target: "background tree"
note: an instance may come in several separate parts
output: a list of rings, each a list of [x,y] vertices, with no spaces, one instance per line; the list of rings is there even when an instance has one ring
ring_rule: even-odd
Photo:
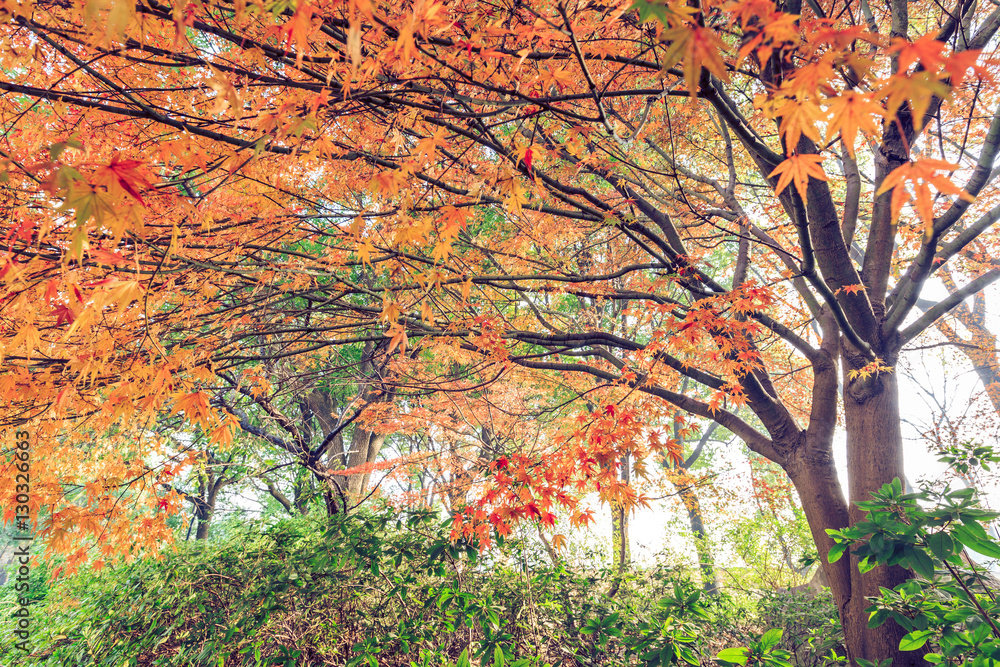
[[[719,427],[719,423],[713,421],[704,428],[691,451],[681,460],[673,460],[669,457],[663,457],[663,465],[667,473],[667,478],[676,490],[686,512],[698,559],[703,589],[710,594],[716,594],[719,588],[710,539],[706,528],[698,492],[699,479],[690,472],[695,464],[699,463],[706,446],[712,439]],[[674,437],[679,442],[683,442],[679,423],[675,423]]]

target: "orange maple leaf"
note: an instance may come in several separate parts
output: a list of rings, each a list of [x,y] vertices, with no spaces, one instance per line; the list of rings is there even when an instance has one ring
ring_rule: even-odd
[[[713,30],[696,25],[683,25],[664,31],[660,39],[670,44],[663,56],[663,69],[666,70],[682,60],[685,81],[690,95],[696,97],[698,90],[698,81],[703,67],[723,81],[729,81],[729,75],[722,57],[727,50],[727,46]]]
[[[847,91],[839,96],[829,100],[829,110],[832,116],[827,126],[826,136],[829,141],[840,133],[841,142],[848,154],[853,158],[857,134],[860,129],[867,136],[875,136],[881,124],[881,120],[885,113],[881,106],[874,102],[871,95],[852,91]]]
[[[809,177],[824,181],[828,180],[822,165],[825,158],[821,155],[815,154],[795,154],[790,156],[776,167],[767,177],[780,176],[775,189],[775,194],[780,194],[790,183],[794,183],[795,187],[802,199],[806,200],[806,193]]]
[[[930,158],[920,158],[915,161],[905,163],[891,172],[884,180],[876,193],[876,196],[892,191],[891,209],[892,221],[897,221],[903,205],[912,199],[916,199],[914,206],[924,225],[925,238],[929,239],[933,233],[934,203],[930,187],[932,184],[938,192],[959,197],[968,201],[973,201],[974,197],[954,183],[949,176],[939,172],[952,172],[959,168],[958,164]],[[913,195],[907,190],[907,184],[913,189]]]
[[[815,142],[820,141],[821,136],[817,126],[817,121],[823,120],[825,115],[818,105],[809,99],[789,98],[779,98],[773,105],[771,113],[773,117],[780,118],[779,132],[785,140],[788,153],[794,152],[797,148],[800,139],[803,134]]]
[[[116,154],[109,164],[101,166],[95,172],[94,177],[95,183],[107,186],[114,184],[121,188],[141,204],[146,205],[139,191],[150,185],[151,181],[145,174],[143,170],[145,163],[138,160],[123,160]]]
[[[209,396],[204,392],[199,391],[194,393],[181,394],[175,398],[172,414],[183,412],[187,420],[195,424],[207,425],[214,421],[209,402]]]

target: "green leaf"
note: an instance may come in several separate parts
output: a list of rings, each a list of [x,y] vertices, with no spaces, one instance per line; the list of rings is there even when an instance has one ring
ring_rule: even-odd
[[[763,634],[760,640],[761,650],[766,651],[772,648],[778,644],[783,634],[783,629],[775,628],[767,631]]]
[[[783,656],[779,657],[774,657],[766,655],[761,657],[761,662],[769,667],[793,667],[787,658]]]
[[[700,661],[689,648],[681,646],[682,647],[678,647],[677,652],[680,658],[690,665],[697,667],[700,665]]]
[[[891,554],[891,545],[887,548],[883,534],[876,534],[871,537],[869,543],[870,547],[880,561],[885,560],[887,556]]]
[[[468,656],[468,649],[464,649],[455,664],[455,667],[471,667],[470,660]]]
[[[938,558],[943,561],[954,552],[954,541],[950,535],[945,531],[941,531],[928,536],[927,540],[928,546],[933,554]]]
[[[924,646],[933,634],[933,630],[922,630],[908,633],[901,640],[899,646],[899,650],[904,651],[914,651]]]
[[[671,13],[665,5],[654,2],[648,2],[645,0],[634,0],[632,7],[638,10],[640,23],[644,23],[653,18],[662,25],[669,25],[668,18],[668,13]]]
[[[977,552],[992,558],[1000,558],[1000,546],[988,539],[983,539],[978,537],[975,531],[969,529],[969,526],[963,525],[954,525],[952,529],[952,534],[963,544],[967,547]],[[985,532],[979,524],[974,524],[983,532]]]
[[[935,570],[933,561],[923,549],[907,546],[904,551],[911,568],[918,574],[928,580],[933,579]]]
[[[991,540],[981,540],[974,544],[976,545],[969,547],[976,551],[991,558],[1000,558],[1000,545]]]
[[[868,628],[874,628],[880,626],[889,618],[889,610],[885,609],[879,609],[874,612],[871,615],[868,622]]]
[[[990,627],[986,623],[982,623],[972,631],[971,636],[973,643],[978,644],[982,643],[990,634]]]
[[[912,631],[914,626],[912,620],[906,616],[894,610],[889,612],[891,616],[895,622],[908,631]]]
[[[828,563],[836,563],[844,554],[848,547],[848,543],[837,543],[831,547],[828,553]]]
[[[749,649],[744,647],[723,649],[716,657],[717,660],[742,665],[746,665],[748,661],[750,653]]]
[[[979,522],[971,513],[963,512],[958,515],[964,525],[958,526],[956,524],[955,529],[964,529],[978,540],[988,539],[988,535],[984,528]]]
[[[978,614],[974,609],[966,608],[962,608],[947,612],[943,617],[946,622],[953,623],[960,623]]]

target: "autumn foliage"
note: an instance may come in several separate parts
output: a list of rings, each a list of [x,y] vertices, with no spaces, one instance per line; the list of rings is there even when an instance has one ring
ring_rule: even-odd
[[[276,406],[275,368],[305,393],[326,381],[360,385],[354,420],[374,434],[389,417],[411,431],[465,415],[467,438],[507,420],[543,419],[535,444],[489,438],[462,465],[467,507],[455,509],[455,531],[484,538],[523,518],[553,526],[560,507],[579,522],[575,498],[587,490],[629,507],[643,500],[615,474],[623,458],[680,457],[672,426],[686,412],[717,422],[786,471],[801,497],[821,555],[832,546],[826,533],[859,519],[843,498],[830,455],[837,420],[847,428],[852,501],[902,473],[894,365],[905,345],[957,304],[999,277],[991,257],[997,217],[993,167],[1000,138],[995,45],[1000,9],[980,3],[730,0],[667,2],[213,1],[5,2],[0,67],[4,212],[8,221],[0,262],[0,395],[5,425],[30,425],[36,434],[36,504],[49,545],[81,562],[96,545],[102,557],[155,544],[179,498],[164,489],[196,457],[157,427],[166,416],[180,415],[222,449],[247,430],[234,399],[253,401],[294,439],[303,428]],[[873,657],[896,640],[865,630],[859,605],[868,591],[905,575],[861,575],[845,561],[826,565],[844,616],[853,657]],[[953,296],[916,313],[922,287],[947,265]],[[302,459],[334,497],[338,486],[323,444]],[[452,406],[415,409],[434,394],[464,396]],[[0,496],[7,508],[12,488],[4,476]]]

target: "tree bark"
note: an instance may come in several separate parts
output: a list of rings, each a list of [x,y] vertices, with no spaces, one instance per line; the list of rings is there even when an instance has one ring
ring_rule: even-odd
[[[688,514],[689,523],[693,535],[701,573],[703,589],[712,596],[718,592],[718,584],[714,566],[714,559],[708,543],[700,506],[700,502],[690,477],[681,481],[668,474],[667,478],[676,488]],[[699,459],[712,436],[721,425],[718,421],[713,421],[704,431],[690,455],[683,461],[676,464],[677,469],[686,473]],[[673,470],[675,464],[665,456],[661,461],[666,470]],[[674,439],[682,441],[679,424],[674,424]],[[682,386],[686,389],[687,383]]]
[[[708,540],[707,532],[705,528],[698,497],[691,485],[686,485],[677,489],[687,511],[689,522],[693,536],[701,574],[703,588],[706,593],[714,596],[718,591],[718,583],[716,573],[714,569],[714,560]]]
[[[347,468],[353,468],[367,464],[374,463],[386,439],[386,435],[375,433],[358,425],[354,429],[349,452],[347,452]],[[362,500],[367,490],[370,479],[370,472],[347,476],[347,489],[348,495],[352,502],[356,503]]]
[[[195,540],[208,540],[210,528],[214,515],[220,490],[233,481],[225,478],[225,468],[220,472],[210,472],[205,474],[203,490],[204,496],[196,504],[196,514],[197,524]]]
[[[629,513],[622,504],[612,500],[611,504],[613,561],[613,569],[619,575],[623,574],[630,566],[631,557],[628,532],[629,524]],[[629,467],[628,456],[622,457],[620,476],[623,483],[629,484]]]
[[[196,518],[197,524],[195,538],[196,541],[207,540],[212,517],[214,510],[214,503],[211,507],[207,502],[199,505]]]
[[[922,651],[904,652],[898,650],[899,641],[907,632],[891,620],[876,628],[867,628],[869,601],[865,598],[879,595],[879,587],[892,588],[909,578],[909,572],[899,567],[881,567],[862,575],[858,570],[856,558],[842,558],[834,564],[826,561],[832,542],[825,529],[839,529],[863,520],[866,514],[853,503],[870,499],[870,493],[896,478],[903,479],[903,456],[896,375],[888,371],[865,379],[851,380],[845,372],[843,397],[845,409],[848,457],[850,505],[845,501],[832,456],[832,429],[822,433],[804,433],[802,442],[792,450],[784,466],[798,492],[832,592],[840,612],[850,659],[855,665],[858,659],[877,661],[892,658],[894,667],[924,664]]]
[[[847,464],[851,474],[849,480],[850,507],[849,516],[852,525],[865,519],[866,513],[854,503],[870,500],[872,492],[897,479],[904,480],[903,455],[897,376],[889,371],[860,381],[845,378],[844,400],[847,437]],[[863,575],[858,575],[856,558],[851,558],[852,578],[850,596],[842,617],[847,643],[860,658],[877,659],[893,658],[893,667],[924,664],[922,651],[903,652],[898,650],[899,641],[907,632],[896,623],[888,622],[875,631],[867,629],[868,614],[864,611],[870,604],[865,598],[879,595],[879,587],[893,588],[911,577],[908,571],[898,566],[877,568]]]
[[[613,502],[611,506],[612,528],[612,546],[613,568],[619,575],[629,567],[630,559],[630,552],[628,540],[628,514],[620,503]]]

